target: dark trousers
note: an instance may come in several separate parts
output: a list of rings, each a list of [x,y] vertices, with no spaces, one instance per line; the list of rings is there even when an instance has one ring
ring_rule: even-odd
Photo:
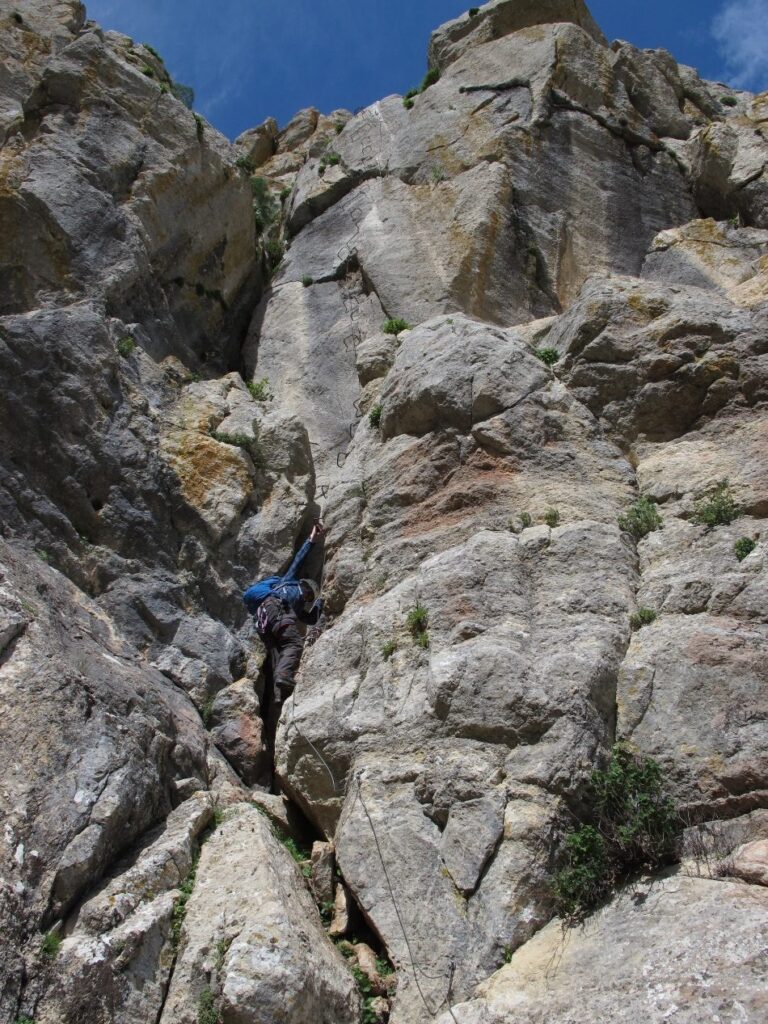
[[[266,738],[270,749],[274,750],[274,738],[283,702],[292,694],[304,644],[303,630],[295,613],[283,605],[278,599],[268,598],[264,605],[270,621],[270,632],[265,640],[269,658],[269,677],[266,682],[262,707],[262,716],[266,729]]]

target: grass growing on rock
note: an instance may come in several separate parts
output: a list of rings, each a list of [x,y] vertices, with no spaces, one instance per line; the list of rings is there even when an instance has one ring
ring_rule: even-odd
[[[254,464],[258,468],[263,468],[265,464],[264,454],[259,441],[258,436],[253,436],[243,433],[232,433],[220,431],[213,429],[210,432],[210,437],[217,442],[241,448],[249,454]]]
[[[253,203],[254,220],[257,231],[263,234],[275,221],[279,212],[279,206],[270,189],[267,181],[263,177],[253,176],[250,180]]]
[[[589,788],[591,820],[565,835],[565,865],[554,877],[552,891],[556,911],[570,923],[581,920],[608,897],[618,884],[640,870],[655,870],[675,860],[681,828],[676,808],[666,793],[661,768],[651,759],[635,755],[618,743],[613,749],[607,769],[593,772]]]
[[[405,320],[401,318],[389,318],[382,326],[382,333],[390,335],[396,335],[404,331],[411,329],[411,325]]]
[[[719,525],[729,525],[739,514],[739,508],[732,496],[727,478],[722,480],[707,492],[705,496],[697,502],[691,520],[694,524],[706,526],[711,529]]]
[[[552,347],[546,347],[534,350],[534,355],[546,365],[550,367],[557,363],[560,357],[558,350]]]
[[[251,397],[256,401],[266,402],[272,400],[273,396],[270,390],[268,378],[264,377],[258,381],[254,380],[247,382],[247,387]]]
[[[59,954],[63,940],[60,934],[54,931],[49,931],[42,938],[39,949],[40,955],[43,960],[50,961],[54,960]]]
[[[389,660],[396,650],[397,648],[397,644],[395,640],[389,640],[382,645],[381,652],[384,660]]]
[[[558,510],[554,508],[549,508],[544,516],[544,521],[547,526],[553,529],[557,527],[560,523],[560,514]]]
[[[752,538],[744,537],[736,541],[734,547],[734,551],[738,560],[742,561],[756,548],[756,543]]]
[[[637,631],[646,625],[653,623],[657,618],[657,614],[655,610],[645,607],[640,607],[637,611],[630,616],[630,625],[633,631]]]
[[[123,336],[117,343],[116,347],[119,355],[124,358],[128,358],[132,354],[136,347],[136,342],[129,336]]]
[[[210,988],[205,988],[201,994],[198,1003],[197,1024],[219,1024],[220,1018],[215,1003],[215,998]]]
[[[427,609],[418,602],[408,613],[406,620],[406,626],[413,637],[416,645],[424,649],[429,648],[429,639],[428,630],[429,618]]]
[[[618,517],[618,524],[621,530],[629,533],[637,540],[658,529],[662,526],[662,520],[654,503],[646,496],[642,496],[630,506],[625,514]]]
[[[179,895],[174,903],[172,914],[172,922],[171,931],[172,947],[174,951],[178,950],[183,925],[186,915],[188,903],[194,888],[199,858],[199,852],[193,860],[189,871],[179,887]]]
[[[369,411],[369,422],[372,428],[377,428],[380,426],[381,418],[383,409],[381,404],[377,404]]]

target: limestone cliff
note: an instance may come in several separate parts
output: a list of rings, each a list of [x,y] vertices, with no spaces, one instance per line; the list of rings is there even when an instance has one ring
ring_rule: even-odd
[[[581,0],[493,0],[436,30],[429,45],[430,86],[410,98],[388,97],[359,113],[302,111],[281,131],[272,119],[230,143],[185,106],[155,51],[90,23],[80,2],[0,2],[0,437],[0,739],[4,768],[0,789],[0,1023],[332,1024],[389,1018],[393,1024],[765,1019],[768,828],[768,212],[766,99],[705,81],[666,52],[607,42]],[[575,936],[552,920],[551,882],[567,827],[581,815],[588,778],[618,738],[658,761],[688,829],[681,865],[618,896]],[[310,648],[270,749],[260,715],[264,652],[239,597],[247,583],[284,565],[318,513],[331,527],[326,550],[309,568],[324,584],[329,619]],[[662,527],[640,537],[619,525],[641,493],[654,502]],[[316,843],[301,871],[275,831],[293,847]],[[701,511],[716,493],[728,509],[713,521]],[[273,766],[283,797],[267,793]]]

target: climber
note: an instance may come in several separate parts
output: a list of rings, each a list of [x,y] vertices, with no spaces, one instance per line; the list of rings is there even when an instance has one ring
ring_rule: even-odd
[[[325,533],[323,523],[317,519],[308,539],[298,551],[286,573],[282,577],[274,576],[255,584],[245,592],[244,599],[249,610],[256,615],[258,632],[264,641],[270,657],[272,693],[265,693],[265,712],[280,706],[293,690],[295,676],[303,650],[306,625],[316,625],[322,613],[323,603],[319,596],[319,586],[311,579],[299,579],[298,575],[302,565],[314,545]]]

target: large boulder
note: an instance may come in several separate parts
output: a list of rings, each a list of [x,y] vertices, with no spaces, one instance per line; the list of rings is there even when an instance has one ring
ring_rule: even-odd
[[[563,932],[559,922],[553,922],[513,956],[511,962],[479,988],[476,997],[439,1017],[439,1024],[533,1024],[546,1020],[552,1024],[591,1024],[595,1021],[663,1023],[672,1017],[687,1024],[731,1014],[750,1024],[763,1020],[768,1004],[762,980],[765,961],[764,933],[768,902],[767,893],[738,883],[695,879],[679,875],[654,885],[623,894],[585,924],[584,928]]]
[[[161,1024],[197,1024],[201,1005],[213,1006],[223,1019],[249,1024],[358,1024],[360,1010],[356,984],[344,961],[325,934],[318,913],[300,871],[286,849],[276,839],[264,815],[250,804],[232,805],[216,832],[203,848],[194,890],[188,903],[175,970],[160,1019]]]

